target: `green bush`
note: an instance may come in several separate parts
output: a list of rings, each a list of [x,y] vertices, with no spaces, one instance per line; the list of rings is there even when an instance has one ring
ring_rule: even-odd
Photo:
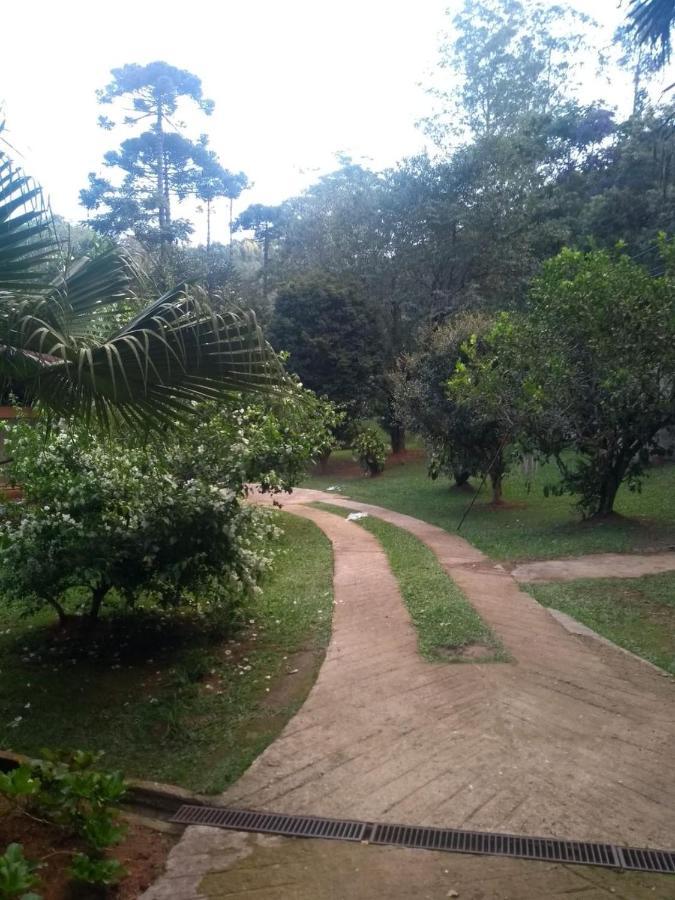
[[[7,773],[0,773],[0,793],[19,811],[48,821],[85,845],[87,853],[74,853],[70,872],[73,879],[94,885],[110,885],[122,878],[126,871],[117,860],[105,858],[105,850],[121,841],[127,828],[119,822],[118,807],[125,793],[125,783],[120,773],[100,771],[97,767],[103,755],[81,751],[69,752],[44,750],[42,759],[30,761]],[[35,869],[14,848],[8,860],[0,856],[0,898],[18,896],[36,883],[27,881]],[[11,889],[14,893],[2,893]]]
[[[254,591],[272,560],[272,540],[277,534],[266,512],[243,503],[249,482],[256,481],[267,491],[291,490],[310,463],[330,445],[334,408],[293,384],[271,404],[234,402],[228,408],[206,403],[199,424],[186,427],[175,426],[171,433],[136,445],[119,437],[99,437],[83,424],[55,423],[40,418],[33,424],[20,422],[7,434],[6,447],[12,459],[8,474],[24,491],[25,503],[8,507],[0,529],[0,594],[32,611],[50,604],[62,619],[83,608],[92,620],[112,590],[130,606],[141,600],[168,606],[201,603],[206,596],[212,608],[231,609],[235,615],[244,597]],[[77,589],[79,608],[72,606],[73,589]]]
[[[366,474],[373,477],[381,473],[384,469],[387,453],[387,446],[381,434],[374,427],[365,427],[357,435],[353,444],[353,453]]]
[[[37,866],[24,857],[21,845],[12,842],[0,857],[0,900],[40,900],[39,895],[30,890],[40,884],[36,873]]]

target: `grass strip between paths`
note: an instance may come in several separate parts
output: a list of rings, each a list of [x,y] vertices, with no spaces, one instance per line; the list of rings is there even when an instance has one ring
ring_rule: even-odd
[[[372,516],[355,520],[357,524],[373,534],[381,544],[388,558],[392,570],[399,584],[403,598],[418,634],[418,644],[421,655],[430,661],[465,662],[507,661],[509,656],[496,637],[480,617],[459,588],[444,571],[432,551],[417,538],[405,530]],[[315,501],[312,506],[345,518],[357,509],[349,509]],[[475,657],[469,653],[470,647],[481,651]]]
[[[564,612],[613,642],[675,675],[675,573],[670,572],[631,579],[588,579],[559,583],[521,585],[543,605]]]

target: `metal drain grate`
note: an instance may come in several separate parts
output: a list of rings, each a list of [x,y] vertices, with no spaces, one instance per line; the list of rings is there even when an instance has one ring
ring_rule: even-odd
[[[307,837],[353,841],[365,840],[366,823],[348,820],[340,820],[316,817],[265,813],[210,807],[183,805],[170,821],[178,824],[195,825],[206,825],[235,830],[256,832],[296,837]]]
[[[374,844],[450,852],[505,856],[532,860],[636,870],[653,873],[675,874],[675,851],[629,848],[608,844],[506,834],[392,824],[381,824],[307,816],[277,814],[213,807],[183,805],[171,821],[187,825],[205,825],[229,829],[295,837],[332,839],[350,841],[366,841]]]
[[[499,855],[528,859],[615,867],[622,865],[613,846],[606,844],[575,842],[515,835],[383,824],[376,826],[370,841],[376,844],[389,844],[422,849],[478,854]]]

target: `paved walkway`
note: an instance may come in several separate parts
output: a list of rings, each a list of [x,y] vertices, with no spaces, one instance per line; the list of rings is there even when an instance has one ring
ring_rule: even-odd
[[[297,491],[284,504],[286,510],[314,521],[333,541],[335,560],[335,606],[332,641],[318,679],[304,706],[270,747],[220,799],[229,805],[265,810],[515,832],[663,847],[675,845],[675,788],[673,750],[675,734],[675,694],[671,680],[612,649],[570,634],[516,584],[511,576],[462,539],[411,517],[313,491]],[[355,524],[304,504],[318,499],[368,512],[410,531],[426,543],[513,656],[513,664],[431,664],[418,656],[414,632],[383,550],[373,536]],[[200,829],[201,864],[191,859],[189,830],[172,855],[170,874],[146,895],[147,900],[203,898],[198,886],[224,839],[216,832]]]
[[[520,583],[566,582],[581,579],[604,578],[634,578],[671,571],[675,571],[675,552],[667,551],[644,554],[622,554],[608,553],[533,562],[519,565],[511,570],[511,575]]]

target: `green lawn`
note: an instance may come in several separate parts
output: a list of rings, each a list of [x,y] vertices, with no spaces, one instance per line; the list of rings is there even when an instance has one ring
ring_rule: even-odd
[[[488,555],[497,560],[520,560],[558,557],[608,551],[625,552],[675,545],[675,464],[666,464],[652,469],[640,494],[622,489],[615,509],[622,516],[605,522],[581,522],[571,497],[543,497],[543,485],[556,479],[554,466],[541,467],[530,485],[519,470],[511,474],[505,483],[505,500],[512,506],[495,510],[488,505],[489,493],[487,486],[477,500],[460,533]],[[420,518],[454,533],[471,499],[471,494],[453,491],[447,479],[432,480],[427,477],[425,463],[421,461],[402,464],[390,464],[382,476],[370,480],[362,477],[314,476],[305,481],[305,486],[320,489],[338,485],[346,496],[357,501],[373,503]]]
[[[281,552],[260,596],[246,609],[246,626],[235,639],[223,640],[222,633],[196,628],[190,617],[138,615],[124,627],[111,620],[100,644],[84,655],[58,636],[46,613],[22,620],[0,611],[0,747],[35,755],[43,746],[105,750],[107,765],[121,768],[127,775],[169,782],[206,792],[217,792],[236,779],[273,739],[304,700],[315,679],[329,638],[332,609],[332,553],[329,541],[312,523],[281,513],[285,533],[280,542]]]
[[[404,530],[374,517],[357,520],[357,524],[373,534],[383,546],[393,572],[399,583],[402,595],[418,634],[418,644],[421,655],[432,661],[505,661],[508,657],[498,640],[471,605],[457,585],[449,578],[438,562],[434,554],[418,539]],[[345,518],[352,510],[319,502],[312,505]],[[462,655],[469,648],[478,645],[483,653],[477,658]]]
[[[593,579],[554,584],[531,584],[524,587],[542,604],[566,613],[621,646],[652,662],[675,675],[675,573],[663,573],[634,579]]]

